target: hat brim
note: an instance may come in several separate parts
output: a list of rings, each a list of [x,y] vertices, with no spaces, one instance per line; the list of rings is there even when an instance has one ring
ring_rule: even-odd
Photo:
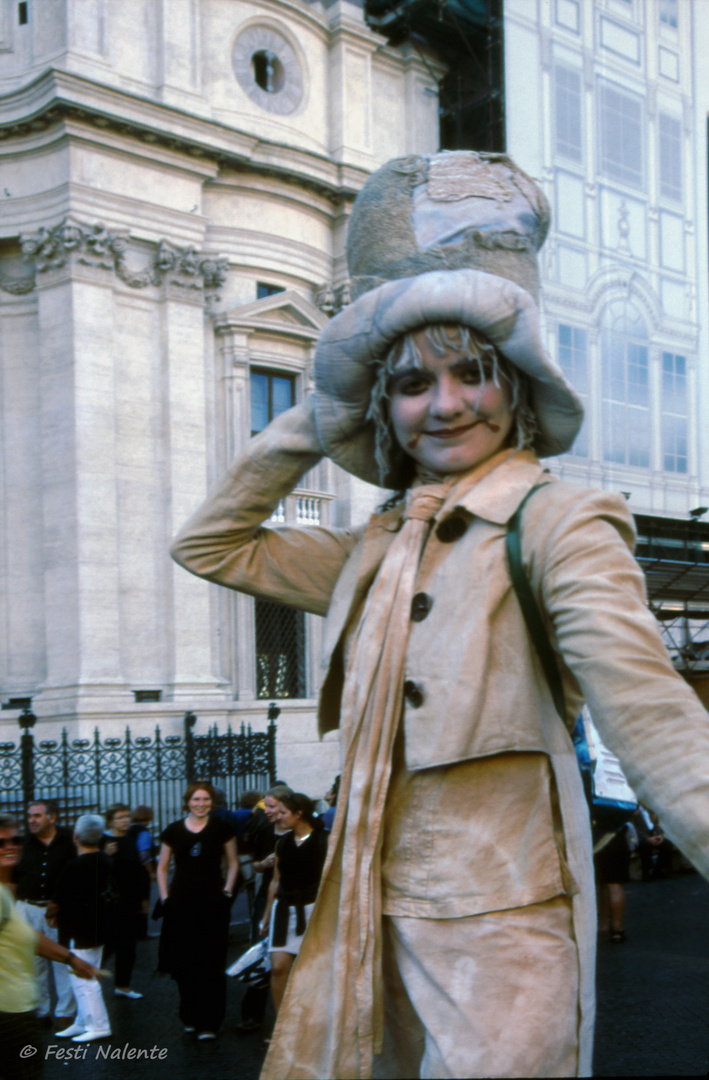
[[[531,295],[507,278],[468,268],[452,271],[437,271],[387,282],[360,297],[331,320],[320,335],[315,354],[315,416],[320,439],[326,454],[345,470],[375,485],[380,483],[375,457],[374,424],[366,419],[377,367],[397,337],[431,323],[462,324],[479,330],[531,381],[533,406],[539,431],[533,448],[540,458],[569,451],[583,421],[583,406],[576,393],[542,347],[537,309]]]

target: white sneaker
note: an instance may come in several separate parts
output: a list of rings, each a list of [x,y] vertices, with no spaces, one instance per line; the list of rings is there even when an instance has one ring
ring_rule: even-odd
[[[217,1038],[216,1033],[205,1031],[198,1033],[197,1037],[198,1041],[213,1040]]]
[[[118,996],[134,1000],[140,999],[144,996],[142,994],[131,989],[124,990],[115,987],[114,994]]]
[[[83,1025],[74,1023],[73,1024],[55,1033],[55,1037],[62,1038],[69,1037],[73,1037],[84,1033],[86,1029]]]
[[[88,1042],[94,1040],[111,1036],[111,1030],[106,1030],[102,1031],[90,1029],[80,1034],[75,1035],[72,1039],[73,1042],[80,1043]]]

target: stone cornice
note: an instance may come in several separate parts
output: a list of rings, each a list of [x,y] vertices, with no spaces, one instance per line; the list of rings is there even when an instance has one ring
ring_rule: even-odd
[[[55,69],[50,69],[25,86],[0,97],[3,122],[0,126],[0,148],[4,140],[35,134],[66,118],[108,129],[195,157],[201,157],[236,170],[247,170],[308,188],[336,203],[353,199],[369,175],[367,170],[357,166],[336,163],[325,155],[258,138],[206,117],[200,117],[170,106]]]

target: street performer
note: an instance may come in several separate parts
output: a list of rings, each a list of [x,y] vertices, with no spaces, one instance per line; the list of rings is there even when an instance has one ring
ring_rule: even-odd
[[[391,161],[372,176],[354,203],[348,238],[348,258],[354,301],[327,324],[316,349],[314,394],[282,415],[252,440],[173,544],[173,557],[194,574],[252,595],[327,616],[320,731],[340,728],[344,753],[339,805],[319,895],[278,1018],[262,1078],[569,1076],[590,1074],[594,1009],[595,904],[588,811],[569,733],[585,699],[606,744],[617,754],[640,800],[659,814],[664,830],[702,871],[709,875],[709,717],[691,690],[675,672],[645,601],[643,574],[632,557],[633,523],[621,494],[578,489],[547,474],[538,458],[568,452],[582,422],[579,397],[543,349],[539,331],[537,254],[549,226],[548,203],[537,185],[504,155],[453,152]],[[366,526],[352,529],[266,525],[277,504],[325,454],[353,474],[396,493]],[[527,626],[506,558],[507,526],[521,507],[522,562],[562,677],[565,724]]]

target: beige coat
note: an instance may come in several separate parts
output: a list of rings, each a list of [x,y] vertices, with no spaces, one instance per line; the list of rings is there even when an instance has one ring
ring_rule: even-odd
[[[596,928],[588,817],[571,740],[558,717],[509,580],[504,555],[505,526],[530,488],[548,476],[531,452],[512,455],[468,492],[453,512],[445,511],[429,544],[447,545],[450,554],[434,559],[423,585],[433,602],[427,618],[411,625],[405,678],[417,684],[421,698],[405,704],[407,766],[413,770],[516,750],[543,751],[551,760],[560,802],[581,971],[580,1074],[590,1070]],[[584,698],[606,743],[619,757],[640,800],[659,813],[666,832],[709,877],[709,716],[685,682],[675,673],[645,601],[643,575],[630,553],[635,533],[623,496],[579,489],[555,480],[532,497],[523,514],[523,559],[561,662],[570,728]],[[219,486],[178,535],[173,547],[173,558],[201,577],[260,597],[277,600],[326,617],[325,677],[320,708],[321,732],[337,727],[343,668],[342,633],[358,607],[401,520],[398,509],[374,515],[365,530],[261,527],[280,500],[321,455],[308,402],[283,415],[250,443]]]

